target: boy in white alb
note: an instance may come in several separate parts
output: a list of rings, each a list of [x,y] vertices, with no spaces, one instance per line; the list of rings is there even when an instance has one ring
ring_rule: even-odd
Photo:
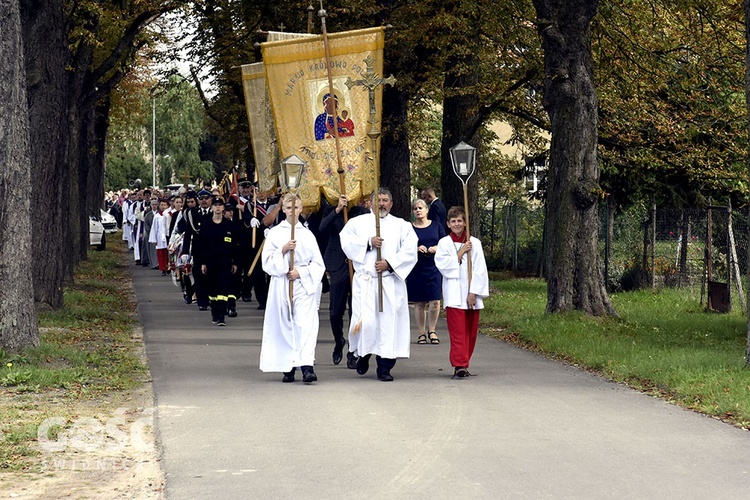
[[[489,295],[489,283],[487,269],[481,243],[477,238],[472,237],[466,242],[466,216],[463,207],[452,207],[447,214],[448,223],[451,233],[439,241],[435,257],[435,264],[443,276],[442,286],[444,307],[451,344],[449,358],[454,370],[454,377],[463,378],[470,376],[468,369],[475,345],[478,331],[479,313],[483,306],[483,299]],[[469,258],[471,262],[471,275],[468,269]]]

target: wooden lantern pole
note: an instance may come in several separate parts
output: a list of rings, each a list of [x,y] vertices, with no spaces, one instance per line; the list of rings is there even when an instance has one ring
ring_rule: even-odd
[[[470,229],[469,218],[468,195],[467,182],[463,182],[463,191],[466,225],[465,229],[466,241],[470,243]],[[466,253],[467,257],[468,287],[470,289],[471,282],[472,278],[472,269],[471,252],[470,250]]]
[[[454,172],[461,181],[463,185],[463,191],[465,218],[465,234],[466,242],[470,243],[471,232],[470,228],[468,195],[468,181],[473,174],[476,167],[476,149],[462,141],[457,145],[453,147],[450,151]],[[469,289],[472,281],[472,272],[471,251],[466,251],[467,259],[467,274]],[[469,157],[459,157],[459,152],[461,156],[468,153]]]
[[[294,196],[292,200],[291,229],[291,240],[295,240],[296,212],[296,205],[297,201],[296,196],[296,190],[289,190]],[[290,314],[293,310],[292,305],[293,304],[294,282],[293,280],[289,280],[289,294]],[[289,270],[292,271],[294,267],[294,249],[290,249],[289,256]]]

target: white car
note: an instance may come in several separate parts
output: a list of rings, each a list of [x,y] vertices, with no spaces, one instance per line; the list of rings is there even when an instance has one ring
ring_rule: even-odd
[[[90,246],[96,246],[96,250],[106,250],[106,235],[104,227],[100,221],[93,215],[89,217],[89,226]]]
[[[185,188],[184,184],[170,184],[166,186],[165,186],[164,190],[175,196],[179,194],[180,192],[180,188]],[[188,190],[195,190],[195,185],[193,184],[188,184],[187,189]],[[185,191],[184,189],[183,192]]]
[[[118,232],[117,222],[114,216],[108,212],[104,211],[105,210],[100,210],[101,215],[100,216],[100,221],[104,227],[105,232],[110,234]]]

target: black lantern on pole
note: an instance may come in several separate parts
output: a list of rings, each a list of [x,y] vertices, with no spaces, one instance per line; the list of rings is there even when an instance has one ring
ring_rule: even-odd
[[[295,193],[300,184],[302,173],[306,164],[307,163],[296,155],[292,155],[281,160],[281,172],[285,186],[290,192]]]
[[[454,172],[461,180],[465,186],[469,179],[474,174],[476,163],[476,149],[463,141],[450,149],[450,154],[452,165]]]
[[[450,149],[450,155],[453,169],[455,174],[461,181],[463,185],[463,190],[465,217],[465,235],[466,243],[470,241],[469,209],[468,204],[468,195],[467,184],[470,177],[474,174],[476,165],[476,149],[463,141]],[[472,275],[471,253],[467,251],[467,261],[468,281],[470,287]]]
[[[292,155],[281,160],[281,172],[286,188],[291,194],[295,195],[292,201],[292,207],[290,224],[291,226],[291,239],[295,240],[295,227],[297,222],[296,213],[296,191],[300,184],[302,175],[306,162],[296,155]],[[290,311],[292,310],[294,287],[294,283],[290,279],[289,286],[289,297]],[[294,266],[294,249],[289,250],[289,271],[293,270]]]

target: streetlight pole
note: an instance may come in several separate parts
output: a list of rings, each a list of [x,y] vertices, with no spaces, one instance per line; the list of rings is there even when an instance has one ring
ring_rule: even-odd
[[[156,98],[154,94],[153,98],[152,119],[152,177],[152,187],[156,188],[156,135],[155,137],[156,129],[156,119],[155,115],[156,107]]]

